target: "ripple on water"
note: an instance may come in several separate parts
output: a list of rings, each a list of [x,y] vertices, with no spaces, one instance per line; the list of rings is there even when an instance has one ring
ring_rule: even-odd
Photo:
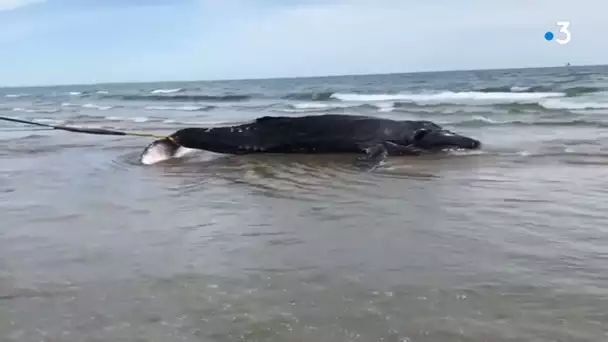
[[[43,336],[52,340],[81,341],[96,335],[101,340],[130,340],[135,336],[157,340],[285,341],[449,341],[600,341],[608,320],[606,299],[594,294],[560,293],[544,287],[511,285],[506,283],[474,284],[464,289],[432,286],[399,285],[395,286],[374,286],[340,274],[320,273],[317,269],[293,272],[247,273],[236,279],[201,273],[179,273],[132,282],[104,281],[97,283],[73,284],[68,291],[55,296],[50,285],[35,291],[11,291],[5,294],[12,297],[39,297],[48,293],[53,295],[53,301],[18,299],[7,302],[6,311],[16,323],[5,330],[21,340],[40,340]],[[62,335],[62,331],[69,331],[70,335]]]
[[[374,172],[367,172],[356,167],[354,163],[355,155],[265,155],[225,156],[209,154],[202,152],[196,160],[175,160],[149,167],[163,176],[178,180],[179,193],[197,192],[214,185],[245,186],[250,191],[262,196],[309,201],[319,201],[331,199],[335,201],[349,201],[355,198],[366,198],[379,191],[378,178],[425,179],[437,177],[430,171],[425,173],[415,170],[407,169],[384,171],[381,167]]]

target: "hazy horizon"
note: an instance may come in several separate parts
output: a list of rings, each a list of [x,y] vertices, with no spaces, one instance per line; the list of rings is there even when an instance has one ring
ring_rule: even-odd
[[[457,3],[440,0],[427,2],[387,0],[326,0],[265,0],[254,3],[242,0],[135,0],[127,1],[105,0],[0,0],[0,71],[2,88],[59,85],[263,79],[482,70],[558,67],[570,62],[574,66],[607,64],[608,48],[597,39],[598,32],[608,32],[608,26],[601,14],[608,6],[600,0],[580,0],[575,7],[565,0],[516,1],[490,4],[477,0],[464,0]],[[565,45],[545,41],[543,36],[546,31],[559,32],[556,21],[570,20],[571,42]]]
[[[239,78],[219,79],[188,79],[174,80],[140,81],[103,82],[93,83],[36,84],[28,85],[9,86],[0,85],[0,89],[38,88],[51,87],[89,86],[104,85],[127,84],[173,83],[221,82],[255,81],[274,80],[305,79],[332,78],[349,77],[358,77],[400,75],[435,73],[468,72],[472,72],[510,70],[556,69],[567,68],[608,67],[608,64],[595,64],[591,65],[550,66],[536,67],[523,67],[505,68],[483,69],[467,69],[445,70],[431,70],[407,72],[391,72],[383,73],[361,74],[329,75],[298,76],[280,77]]]

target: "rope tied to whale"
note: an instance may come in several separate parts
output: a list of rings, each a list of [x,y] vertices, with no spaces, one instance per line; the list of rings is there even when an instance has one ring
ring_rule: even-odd
[[[177,144],[174,138],[168,135],[162,135],[153,133],[145,132],[129,132],[105,129],[95,128],[87,128],[73,127],[61,125],[54,125],[19,119],[8,117],[0,116],[0,120],[44,127],[53,129],[85,134],[108,135],[130,136],[149,137],[163,139],[167,139],[176,144]]]

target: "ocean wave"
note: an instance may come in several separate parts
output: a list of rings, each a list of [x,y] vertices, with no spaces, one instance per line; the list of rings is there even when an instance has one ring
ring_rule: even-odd
[[[110,121],[122,121],[125,119],[121,117],[111,116],[107,116],[103,118]]]
[[[316,103],[301,103],[288,106],[294,109],[326,109],[333,108],[334,106],[330,104]]]
[[[83,108],[101,110],[108,110],[114,108],[111,106],[103,106],[87,103],[88,104],[83,104],[81,107]]]
[[[168,123],[182,125],[198,125],[213,126],[231,124],[238,124],[248,122],[248,121],[239,122],[221,121],[210,120],[200,121],[196,121],[188,120],[184,118],[180,119],[171,119],[164,117],[134,116],[106,116],[96,115],[78,114],[60,119],[41,117],[26,117],[6,116],[15,119],[26,120],[43,123],[62,124],[69,124],[75,127],[94,127],[90,125],[101,125],[105,128],[120,129],[128,129],[131,127],[108,126],[103,122],[107,121],[111,121],[117,124],[121,123]],[[148,130],[152,127],[146,124],[145,129]],[[25,113],[41,113],[37,112],[21,111]],[[205,120],[199,117],[194,119]],[[169,127],[162,127],[163,130]]]
[[[63,122],[71,127],[92,128],[117,129],[118,130],[129,130],[133,129],[138,130],[142,129],[151,130],[149,123],[159,123],[164,120],[160,118],[152,118],[145,116],[135,116],[129,117],[109,116],[80,115],[69,118]],[[145,126],[139,127],[134,127],[129,123],[145,124]]]
[[[358,104],[336,103],[303,102],[305,103],[289,104],[284,108],[273,109],[274,111],[291,113],[299,113],[322,112],[328,112],[337,110],[348,109],[380,109],[381,106],[369,104]]]
[[[98,105],[90,103],[83,104],[79,104],[67,102],[63,102],[62,104],[61,102],[61,107],[79,107],[89,109],[104,110],[108,110],[114,108],[113,106],[106,106]]]
[[[510,112],[514,112],[537,111],[543,111],[547,108],[542,107],[539,102],[536,102],[532,103],[513,103],[501,104],[497,104],[491,105],[497,109],[501,109],[506,110]]]
[[[16,98],[25,97],[28,95],[26,94],[5,94],[4,97],[7,98]]]
[[[84,115],[81,115],[71,118],[71,120],[76,119],[80,122],[101,123],[103,120],[117,122],[127,122],[144,123],[152,121],[162,122],[163,119],[158,118],[156,119],[144,116],[130,117],[106,116]],[[70,121],[73,123],[75,121]]]
[[[567,147],[560,150],[550,151],[529,151],[527,150],[519,151],[515,153],[518,157],[535,158],[558,158],[563,159],[560,161],[567,164],[586,165],[608,165],[608,153],[594,150],[575,150]]]
[[[475,91],[489,93],[515,92],[550,92],[554,90],[548,87],[538,86],[498,86],[496,87],[487,87],[475,89]]]
[[[381,112],[403,111],[407,112],[427,109],[435,111],[444,111],[446,107],[461,106],[463,111],[467,107],[472,111],[473,106],[481,108],[488,106],[512,112],[533,112],[553,110],[562,110],[566,111],[579,110],[589,110],[608,109],[608,102],[594,101],[581,101],[565,97],[563,93],[537,93],[533,97],[532,93],[518,93],[522,95],[507,93],[493,93],[494,96],[474,92],[466,93],[442,93],[431,95],[413,95],[409,94],[391,95],[368,95],[348,94],[348,96],[342,96],[343,102],[307,102],[287,105],[287,107],[278,111],[293,112],[320,112],[344,109],[369,109]]]
[[[582,95],[600,92],[607,90],[605,88],[595,87],[581,86],[579,87],[573,87],[565,89],[564,92],[568,95],[566,96],[572,97],[580,95]]]
[[[570,97],[604,91],[606,89],[599,87],[595,87],[583,86],[573,87],[562,89],[556,87],[544,86],[500,86],[498,87],[487,87],[474,90],[476,91],[486,93],[502,93],[507,92],[520,93],[524,92],[531,93],[539,93],[562,92],[567,96]]]
[[[517,93],[505,92],[479,92],[475,91],[463,92],[458,92],[444,91],[446,92],[427,94],[412,94],[408,93],[394,94],[370,94],[336,93],[331,96],[342,101],[355,102],[377,102],[396,101],[404,103],[414,103],[420,105],[431,104],[488,104],[521,103],[533,103],[546,98],[559,97],[563,97],[567,94],[560,92],[521,92]]]
[[[539,106],[545,109],[552,109],[575,110],[598,109],[608,109],[608,102],[579,102],[569,101],[566,99],[552,99],[548,100],[540,101]]]
[[[379,108],[373,105],[367,104],[342,104],[336,103],[332,104],[320,103],[299,103],[297,104],[289,105],[289,107],[296,109],[325,109],[348,108],[355,108],[353,107],[362,108]]]
[[[29,108],[15,107],[17,108],[12,108],[12,111],[16,112],[35,113],[55,113],[60,111],[60,109],[52,108],[53,109],[35,108]]]
[[[145,128],[146,130],[163,129],[170,129],[170,127],[162,126],[151,126],[148,124],[162,123],[166,124],[187,125],[198,125],[211,126],[231,124],[236,124],[238,123],[223,121],[192,121],[184,119],[180,119],[161,117],[137,116],[107,116],[85,115],[77,115],[69,118],[69,123],[74,124],[98,124],[104,125],[104,121],[111,121],[117,124],[124,123],[146,123]],[[120,129],[129,129],[132,127],[104,126],[105,128]],[[199,117],[198,119],[203,119]]]
[[[64,120],[45,118],[37,118],[30,120],[34,122],[49,124],[53,124],[56,125],[65,123],[65,121]]]
[[[505,103],[467,103],[469,110],[473,110],[470,106],[474,105],[478,106],[489,105],[497,109],[506,110],[510,112],[535,112],[553,110],[573,111],[576,110],[586,111],[608,109],[608,102],[590,101],[575,101],[568,98],[547,98],[536,101],[521,102]],[[430,108],[435,111],[439,109],[433,107],[445,106],[445,103],[431,104],[420,104],[408,102],[394,102],[393,105],[394,109],[398,109],[402,108],[407,111],[425,107]]]
[[[541,121],[506,120],[497,120],[483,116],[473,116],[471,119],[453,122],[439,122],[443,125],[449,125],[457,127],[475,127],[494,126],[498,125],[503,126],[530,126],[553,127],[560,127],[564,126],[573,127],[608,128],[608,122],[594,120],[582,119],[551,120]]]
[[[169,111],[207,111],[216,108],[216,106],[190,106],[184,105],[186,106],[174,106],[176,107],[168,106],[147,106],[143,108],[147,110]]]
[[[294,93],[283,96],[282,99],[290,100],[317,101],[326,101],[333,100],[332,96],[334,95],[334,92],[327,91],[323,92],[310,92]]]
[[[20,142],[32,140],[32,141],[41,140],[48,138],[48,136],[46,135],[31,133],[33,134],[20,135],[16,137],[9,137],[7,138],[3,137],[0,139],[0,143]],[[49,129],[40,128],[42,129],[28,129],[31,131],[45,131]],[[17,132],[17,130],[11,129],[12,130],[8,131],[3,130],[3,131],[8,132]]]
[[[183,91],[185,89],[181,88],[176,88],[172,89],[157,89],[150,92],[152,94],[169,94]]]
[[[252,96],[248,95],[193,95],[195,94],[187,95],[160,95],[112,95],[102,96],[105,98],[110,98],[128,101],[170,101],[193,102],[203,101],[204,102],[237,102],[249,100]]]

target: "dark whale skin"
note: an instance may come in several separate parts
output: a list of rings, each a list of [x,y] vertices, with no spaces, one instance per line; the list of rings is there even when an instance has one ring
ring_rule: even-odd
[[[400,154],[415,154],[451,148],[468,149],[477,149],[482,145],[478,140],[451,132],[429,121],[417,120],[405,120],[401,121],[367,116],[330,114],[295,117],[267,116],[259,118],[250,123],[232,126],[209,128],[184,128],[173,133],[171,137],[176,143],[184,147],[226,154],[281,153],[369,153],[369,149],[383,145],[389,155]]]

